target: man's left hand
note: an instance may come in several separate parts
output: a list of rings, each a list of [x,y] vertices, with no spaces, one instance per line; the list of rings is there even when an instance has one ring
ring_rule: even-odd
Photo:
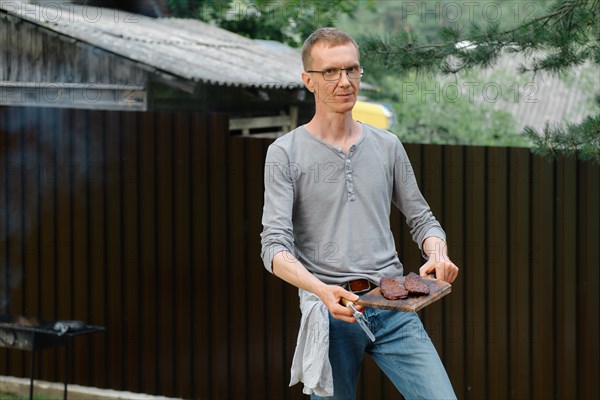
[[[459,269],[449,258],[445,257],[432,257],[421,267],[419,271],[421,276],[425,276],[432,273],[435,273],[437,279],[439,279],[451,283],[455,280],[458,274]]]
[[[420,269],[420,275],[425,276],[432,273],[435,273],[437,279],[439,279],[451,283],[455,280],[458,274],[458,267],[452,262],[448,256],[447,247],[445,242],[441,237],[431,236],[425,239],[422,246],[424,253],[428,256],[428,260]]]

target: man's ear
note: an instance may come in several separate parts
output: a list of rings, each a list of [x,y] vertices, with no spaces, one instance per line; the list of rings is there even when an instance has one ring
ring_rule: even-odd
[[[309,91],[314,93],[315,89],[314,90],[315,82],[309,73],[303,71],[302,74],[302,79],[306,87]]]

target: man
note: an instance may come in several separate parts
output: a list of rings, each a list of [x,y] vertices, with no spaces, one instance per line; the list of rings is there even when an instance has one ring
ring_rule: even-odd
[[[292,384],[301,381],[305,384],[304,392],[317,398],[355,399],[356,385],[366,351],[406,398],[445,399],[455,398],[451,384],[434,347],[415,313],[358,308],[367,318],[376,340],[372,343],[355,321],[352,311],[340,304],[342,299],[356,301],[360,292],[374,288],[384,276],[401,276],[403,269],[396,252],[389,222],[391,203],[395,204],[406,216],[413,238],[428,260],[420,269],[421,276],[434,272],[438,278],[452,283],[459,271],[447,256],[444,233],[419,191],[406,154],[400,142],[393,134],[353,120],[352,110],[356,101],[363,70],[360,64],[358,47],[354,39],[337,29],[321,27],[304,42],[302,57],[304,66],[302,78],[306,86],[315,96],[316,110],[311,121],[276,140],[268,149],[265,167],[265,203],[263,212],[262,255],[265,267],[277,276],[299,288],[302,318],[297,347],[292,366]]]

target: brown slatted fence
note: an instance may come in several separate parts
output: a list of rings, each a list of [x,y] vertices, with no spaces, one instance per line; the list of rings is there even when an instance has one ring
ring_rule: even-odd
[[[300,385],[287,388],[299,319],[296,290],[265,272],[259,257],[263,187],[263,161],[270,140],[229,137],[226,115],[164,112],[133,113],[0,107],[0,265],[1,311],[53,319],[78,319],[107,327],[107,333],[75,339],[71,383],[197,399],[303,398]],[[459,398],[598,398],[599,344],[599,281],[597,255],[600,235],[600,167],[571,159],[552,162],[531,155],[527,149],[420,145],[406,145],[422,190],[448,234],[450,254],[462,270],[451,295],[420,313],[445,363]],[[368,358],[358,387],[361,399],[402,398]],[[397,209],[391,215],[398,251],[407,271],[417,271],[422,260]],[[61,349],[39,352],[37,378],[61,382],[66,353]],[[0,375],[29,376],[29,354],[0,347]]]

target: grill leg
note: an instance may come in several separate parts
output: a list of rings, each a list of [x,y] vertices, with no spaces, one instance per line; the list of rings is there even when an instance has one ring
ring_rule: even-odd
[[[68,336],[65,348],[65,368],[64,381],[64,385],[63,400],[67,400],[67,387],[68,381],[69,365],[71,361],[71,353],[70,349],[71,345],[71,338],[69,337]]]
[[[31,360],[30,365],[30,382],[29,395],[29,399],[32,400],[33,398],[33,387],[35,368],[35,355],[36,351],[35,342],[36,335],[34,333],[32,340]]]

